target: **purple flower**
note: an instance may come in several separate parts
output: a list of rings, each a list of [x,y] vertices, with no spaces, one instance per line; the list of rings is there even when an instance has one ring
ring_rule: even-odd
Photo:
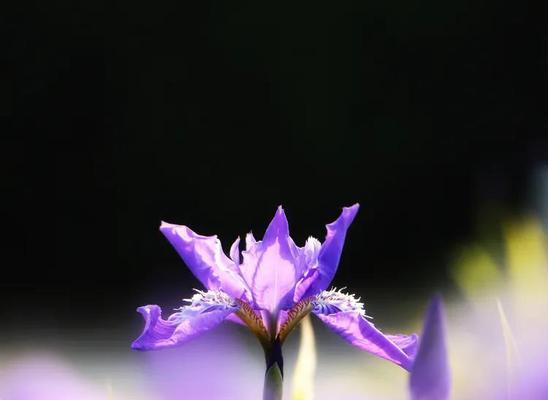
[[[250,232],[246,237],[246,250],[239,254],[239,237],[230,248],[230,257],[226,256],[216,236],[201,236],[185,226],[162,223],[160,229],[198,279],[206,287],[204,291],[197,290],[193,297],[187,300],[189,304],[182,307],[166,319],[162,319],[160,306],[150,305],[137,308],[147,322],[140,337],[132,343],[132,348],[140,350],[152,350],[177,346],[215,327],[226,319],[248,326],[258,338],[263,346],[267,360],[267,368],[277,362],[282,372],[281,345],[287,336],[303,317],[312,312],[333,330],[354,346],[391,361],[407,370],[411,367],[417,343],[417,335],[384,335],[366,317],[364,307],[354,296],[333,289],[327,290],[337,270],[347,231],[359,208],[357,204],[350,207],[345,207],[337,220],[327,226],[327,234],[323,244],[311,236],[302,247],[298,247],[289,235],[288,222],[281,206],[277,211],[261,241],[256,241]]]
[[[423,331],[415,360],[411,370],[410,379],[410,388],[412,400],[449,400],[451,381],[450,372],[448,362],[446,345],[445,322],[443,303],[440,296],[436,296],[430,303],[424,323]]]

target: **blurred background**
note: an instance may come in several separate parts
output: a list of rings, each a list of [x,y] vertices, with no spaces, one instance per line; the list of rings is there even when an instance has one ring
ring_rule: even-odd
[[[179,305],[199,284],[158,231],[160,220],[187,225],[203,235],[218,234],[225,246],[251,230],[260,238],[279,203],[285,207],[294,240],[301,246],[309,235],[324,239],[325,224],[335,219],[343,206],[359,202],[362,207],[350,231],[335,283],[363,296],[378,325],[387,329],[418,328],[425,304],[433,291],[459,297],[450,267],[470,242],[501,243],[500,223],[514,214],[546,213],[548,137],[547,27],[543,13],[527,2],[403,1],[326,3],[188,2],[151,3],[61,0],[12,4],[1,23],[0,127],[2,136],[4,231],[2,273],[0,280],[0,376],[42,374],[43,368],[86,378],[114,399],[119,391],[129,398],[153,398],[144,389],[157,356],[130,352],[129,345],[143,328],[136,306],[159,303],[166,311]],[[220,364],[219,377],[232,369],[233,356],[252,365],[233,382],[262,380],[262,355],[254,339],[237,327],[229,326],[178,352],[181,372],[188,369],[193,356],[204,369]],[[319,325],[316,333],[325,343],[326,354],[340,357],[338,377],[362,373],[343,371],[346,360],[368,361]],[[318,373],[329,379],[330,368],[320,349]],[[216,343],[214,354],[199,353],[209,342]],[[286,351],[290,361],[298,342],[296,338]],[[218,344],[228,336],[234,345]],[[391,370],[404,380],[402,371]]]

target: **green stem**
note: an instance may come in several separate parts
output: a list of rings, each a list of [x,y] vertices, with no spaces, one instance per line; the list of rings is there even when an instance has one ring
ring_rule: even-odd
[[[283,377],[280,369],[277,362],[275,363],[267,369],[265,376],[264,386],[263,393],[263,400],[281,400],[283,391]]]
[[[263,400],[281,400],[283,391],[283,360],[280,341],[276,339],[269,348],[265,350],[266,369],[263,393]]]

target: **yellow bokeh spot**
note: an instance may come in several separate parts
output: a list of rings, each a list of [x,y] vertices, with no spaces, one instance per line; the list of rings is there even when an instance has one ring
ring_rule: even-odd
[[[528,300],[540,297],[545,297],[548,288],[545,240],[540,223],[536,219],[530,218],[524,218],[522,221],[507,223],[504,230],[506,249],[506,262],[509,280],[510,284],[515,296],[519,299],[524,300]]]
[[[493,259],[488,252],[479,246],[474,246],[463,250],[458,258],[452,271],[454,280],[467,297],[473,299],[477,298],[498,288],[502,280],[502,275]]]

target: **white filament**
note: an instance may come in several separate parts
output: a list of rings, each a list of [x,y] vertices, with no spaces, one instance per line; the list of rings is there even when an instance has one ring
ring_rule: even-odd
[[[189,302],[189,305],[176,309],[181,311],[188,310],[200,312],[205,311],[213,307],[225,309],[238,307],[235,300],[222,291],[214,291],[216,290],[205,291],[194,289],[196,293],[189,299],[183,299],[183,301]]]
[[[354,294],[346,293],[343,292],[345,287],[339,289],[333,288],[327,291],[323,291],[317,295],[313,302],[315,310],[322,313],[333,313],[334,311],[351,312],[357,312],[364,317],[370,318],[366,313],[364,306],[364,303],[360,302],[361,297],[356,298]]]

